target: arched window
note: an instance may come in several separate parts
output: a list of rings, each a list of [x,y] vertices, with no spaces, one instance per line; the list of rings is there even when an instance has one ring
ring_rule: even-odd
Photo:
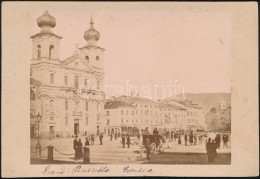
[[[50,60],[53,56],[53,54],[54,46],[52,45],[50,45],[49,50],[49,58]]]
[[[41,56],[41,45],[37,45],[37,58],[38,60]]]
[[[53,100],[50,100],[50,107],[52,110],[53,106]]]
[[[52,83],[53,85],[54,81],[54,74],[52,72],[50,75],[50,83]]]
[[[54,74],[52,72],[50,75],[50,83],[52,83],[53,85],[54,81]]]
[[[85,59],[88,64],[89,61],[89,56],[85,56]]]
[[[99,61],[99,56],[96,56],[96,61]]]

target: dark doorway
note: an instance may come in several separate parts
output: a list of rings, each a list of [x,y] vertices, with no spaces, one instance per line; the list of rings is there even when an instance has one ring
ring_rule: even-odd
[[[74,135],[78,135],[79,133],[79,123],[74,123]]]

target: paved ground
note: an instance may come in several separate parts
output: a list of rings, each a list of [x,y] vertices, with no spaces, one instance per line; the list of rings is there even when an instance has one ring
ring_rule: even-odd
[[[206,152],[205,145],[188,146],[183,145],[178,145],[177,142],[169,142],[169,149],[167,143],[163,153],[156,154],[151,156],[151,160],[145,160],[146,154],[142,153],[139,145],[132,146],[129,148],[122,148],[122,146],[119,139],[111,141],[109,137],[104,137],[104,145],[99,145],[99,141],[96,141],[97,145],[90,146],[90,160],[92,164],[140,164],[144,163],[151,164],[208,164]],[[40,159],[37,154],[33,153],[35,150],[35,145],[37,141],[32,139],[31,142],[31,163],[49,163],[45,160],[47,157],[47,149],[43,149],[48,145],[52,145],[57,150],[54,150],[54,163],[82,163],[82,160],[74,160],[73,138],[58,138],[51,140],[45,139],[41,139],[40,142],[43,150]],[[230,149],[221,149],[217,149],[218,155],[214,164],[231,164],[231,159]],[[82,139],[82,143],[84,143],[85,139]],[[60,154],[60,152],[64,154]]]

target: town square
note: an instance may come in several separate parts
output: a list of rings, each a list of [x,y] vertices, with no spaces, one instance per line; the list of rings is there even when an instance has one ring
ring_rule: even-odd
[[[35,22],[39,28],[37,33],[31,36],[32,44],[32,53],[30,77],[30,138],[31,160],[31,164],[46,163],[127,164],[231,164],[231,106],[229,93],[210,93],[200,97],[196,94],[186,96],[185,88],[181,85],[177,85],[177,80],[169,82],[169,95],[158,98],[149,98],[147,88],[139,91],[133,84],[129,86],[127,78],[127,93],[116,95],[108,95],[105,79],[105,48],[98,46],[101,39],[101,34],[95,27],[95,22],[91,14],[88,27],[83,35],[86,44],[79,48],[78,43],[72,55],[64,60],[60,60],[60,50],[62,37],[52,31],[60,23],[46,10]],[[178,86],[179,91],[175,91]],[[212,102],[210,105],[206,104]]]

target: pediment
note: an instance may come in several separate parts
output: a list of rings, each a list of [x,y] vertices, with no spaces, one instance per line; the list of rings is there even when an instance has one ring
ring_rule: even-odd
[[[63,66],[69,68],[73,68],[77,69],[90,71],[94,71],[94,70],[87,62],[86,63],[84,59],[80,58],[80,56],[75,55],[71,56],[71,57],[67,59],[62,62]]]

